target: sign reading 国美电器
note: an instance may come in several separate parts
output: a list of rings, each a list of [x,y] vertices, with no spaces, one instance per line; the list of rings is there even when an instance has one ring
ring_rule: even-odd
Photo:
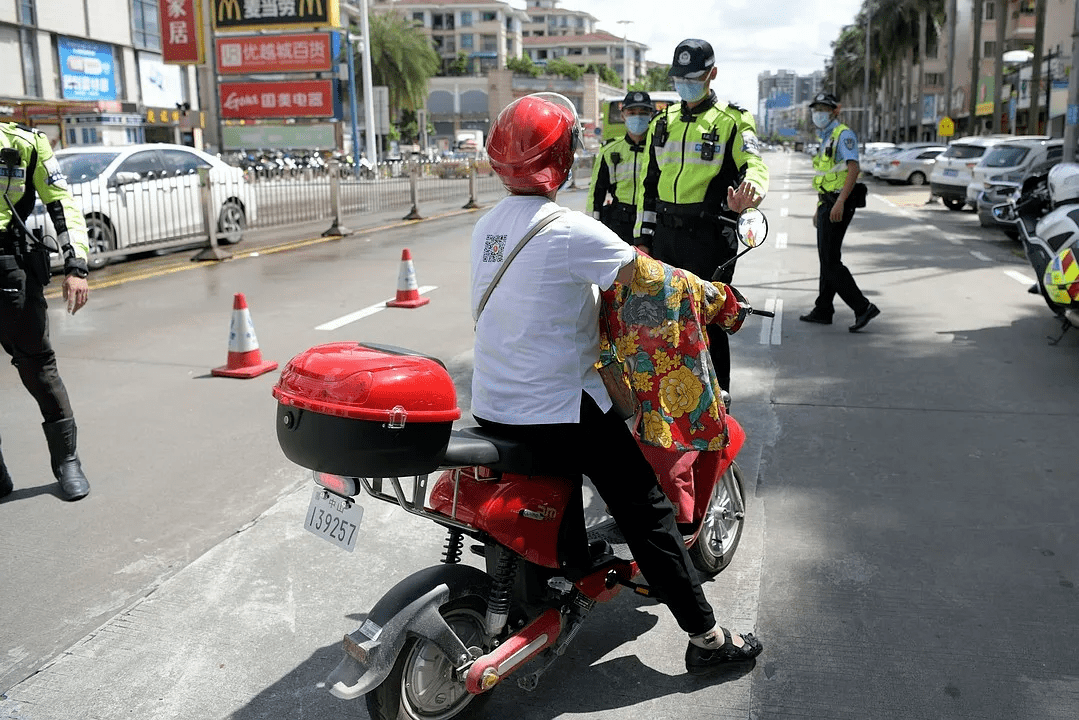
[[[223,82],[219,84],[222,118],[233,119],[288,118],[319,118],[340,117],[341,106],[336,89],[336,80],[295,80],[271,82]]]
[[[340,17],[339,0],[211,0],[211,8],[214,28],[218,30],[251,30],[272,28],[323,27],[340,27]]]

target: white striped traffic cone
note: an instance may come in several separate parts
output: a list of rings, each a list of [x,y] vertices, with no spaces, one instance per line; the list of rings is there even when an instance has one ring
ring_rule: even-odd
[[[276,369],[279,363],[273,361],[263,361],[245,297],[241,292],[234,295],[234,305],[231,320],[227,365],[210,370],[213,376],[240,378],[251,378]]]
[[[385,302],[388,307],[415,308],[429,303],[430,299],[420,296],[412,259],[410,251],[406,248],[402,253],[401,264],[398,281],[397,291],[395,300]]]

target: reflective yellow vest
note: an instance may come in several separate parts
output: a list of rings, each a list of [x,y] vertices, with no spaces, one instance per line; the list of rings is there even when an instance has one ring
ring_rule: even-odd
[[[605,144],[597,155],[592,175],[585,211],[595,213],[602,208],[606,195],[610,192],[615,202],[636,206],[640,197],[643,164],[647,159],[643,137],[640,145],[633,145],[627,137],[623,137],[612,140]]]
[[[841,190],[846,180],[847,174],[847,161],[837,164],[835,160],[835,147],[842,132],[850,128],[840,122],[833,130],[828,142],[822,145],[817,155],[813,157],[813,166],[816,174],[813,180],[813,186],[820,193],[829,193]]]

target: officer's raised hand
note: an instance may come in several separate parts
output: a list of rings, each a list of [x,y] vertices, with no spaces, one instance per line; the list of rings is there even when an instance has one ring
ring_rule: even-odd
[[[87,303],[89,295],[88,279],[71,274],[66,277],[63,283],[62,288],[63,297],[67,303],[67,309],[70,314],[74,314]]]
[[[747,181],[743,181],[738,188],[728,187],[727,196],[727,204],[731,211],[739,213],[748,208],[758,206],[763,198],[754,185]]]

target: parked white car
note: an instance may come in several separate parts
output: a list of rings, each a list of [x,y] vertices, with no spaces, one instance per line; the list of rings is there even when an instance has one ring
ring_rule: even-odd
[[[935,159],[947,149],[943,146],[935,146],[902,150],[886,157],[876,166],[876,176],[880,179],[884,180],[891,184],[926,185],[935,163]]]
[[[1015,137],[1008,135],[989,135],[964,137],[952,141],[945,152],[939,156],[930,177],[931,193],[942,198],[945,205],[949,210],[958,211],[963,209],[967,202],[967,186],[973,178],[972,171],[989,149],[995,145]]]
[[[243,171],[199,150],[181,145],[151,143],[127,146],[102,146],[61,149],[56,152],[56,157],[86,221],[90,242],[89,267],[100,268],[116,256],[173,246],[201,244],[207,238],[199,182],[199,168],[208,168],[215,227],[219,241],[225,243],[239,242],[245,228],[256,216],[255,195],[246,181]],[[44,226],[46,235],[56,236],[51,220],[39,201],[27,225],[32,228]]]
[[[987,183],[1000,182],[1013,182],[1021,184],[1028,178],[1033,168],[1047,162],[1060,162],[1063,156],[1063,139],[1059,138],[1052,139],[1042,136],[1020,136],[993,146],[972,170],[972,179],[967,188],[967,202],[976,208],[979,195],[986,189]]]

